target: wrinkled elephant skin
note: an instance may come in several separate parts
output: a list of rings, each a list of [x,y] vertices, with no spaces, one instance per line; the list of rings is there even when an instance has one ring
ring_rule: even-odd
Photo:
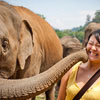
[[[76,52],[77,51],[82,50],[82,45],[79,40],[75,37],[67,36],[65,36],[60,39],[63,49],[63,57],[65,57],[72,53]]]
[[[89,23],[85,29],[85,33],[83,42],[83,46],[86,46],[88,39],[89,36],[92,32],[97,30],[100,29],[100,23],[90,22],[92,23]]]
[[[85,51],[83,50],[81,51],[79,51],[68,56],[61,60],[49,69],[46,71],[33,77],[21,80],[22,79],[18,80],[0,80],[0,98],[4,100],[8,100],[14,98],[16,100],[22,100],[30,98],[28,97],[33,97],[41,93],[42,92],[46,91],[48,89],[64,75],[73,65],[79,61],[83,61],[83,62],[87,61],[87,56]],[[6,85],[7,83],[9,85]],[[6,86],[6,89],[5,87]]]
[[[47,70],[48,69],[60,60],[62,59],[62,47],[60,43],[59,39],[56,34],[52,27],[43,19],[39,16],[35,14],[31,11],[23,7],[19,7],[10,5],[2,1],[0,1],[0,78],[9,79],[16,79],[27,78],[38,74]],[[53,91],[49,91],[51,90],[49,88],[46,94],[48,98],[48,99],[53,100]],[[4,96],[5,98],[5,94],[1,93],[3,97]],[[2,84],[2,81],[0,81],[0,84]],[[16,94],[14,91],[12,92]],[[14,90],[17,92],[19,91]],[[48,93],[51,92],[52,94]],[[11,93],[10,97],[12,95]]]

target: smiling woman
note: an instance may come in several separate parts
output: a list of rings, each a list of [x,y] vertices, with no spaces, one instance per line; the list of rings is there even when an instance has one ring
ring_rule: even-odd
[[[88,81],[96,72],[100,67],[100,30],[96,30],[94,31],[89,35],[86,45],[86,50],[88,57],[88,61],[84,63],[83,62],[79,62],[73,66],[73,68],[68,71],[63,77],[62,79],[59,93],[58,98],[57,100],[73,100],[73,99],[75,96]],[[99,100],[100,98],[100,86],[99,88],[100,82],[100,78],[98,78],[94,84],[93,82],[93,84],[89,89],[89,90],[85,92],[85,93],[81,98],[81,100]],[[95,93],[93,92],[94,90],[95,92]]]
[[[97,61],[99,64],[100,60],[100,30],[98,30],[96,31],[91,34],[90,35],[88,39],[89,40],[87,44],[87,51],[89,59],[91,62],[95,62],[97,66]]]

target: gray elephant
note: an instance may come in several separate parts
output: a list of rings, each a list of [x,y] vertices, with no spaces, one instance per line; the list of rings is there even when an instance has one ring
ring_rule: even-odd
[[[75,37],[67,36],[65,36],[60,39],[60,40],[63,47],[63,57],[65,57],[74,52],[78,51],[82,49],[82,45],[79,40]]]
[[[61,60],[62,56],[62,47],[60,42],[56,34],[50,25],[38,16],[27,9],[22,7],[18,7],[12,6],[4,2],[0,1],[0,100],[23,100],[35,97],[37,95],[45,91],[47,91],[47,100],[54,100],[48,96],[50,91],[49,91],[58,80],[76,63],[80,60],[86,61],[87,60],[87,56],[85,51],[81,51]],[[41,73],[39,75],[39,72],[43,72]],[[51,96],[52,98],[52,94],[50,94]]]
[[[89,23],[87,27],[85,29],[85,33],[83,43],[83,45],[84,47],[87,43],[88,37],[91,33],[92,32],[97,30],[100,29],[100,23],[90,22],[92,23]]]
[[[23,7],[19,7],[10,5],[8,3],[1,1],[0,2],[0,78],[9,79],[18,79],[31,77],[40,73],[43,72],[48,69],[60,60],[62,59],[62,47],[60,41],[52,27],[44,20],[39,16],[35,14],[31,11]],[[46,98],[49,100],[54,100],[53,97],[53,86],[47,90],[46,93]],[[27,84],[29,84],[32,82],[27,81]],[[0,82],[0,86],[2,84],[1,80]],[[0,94],[0,97],[2,97],[2,94]],[[8,93],[10,97],[12,94],[11,95]],[[14,91],[18,92],[17,90]],[[5,98],[4,94],[3,97]],[[8,85],[8,84],[9,83],[5,84]]]

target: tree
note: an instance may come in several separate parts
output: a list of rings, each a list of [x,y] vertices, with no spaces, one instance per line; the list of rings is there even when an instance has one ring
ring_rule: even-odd
[[[95,12],[95,16],[92,21],[95,22],[100,23],[100,10],[98,10]]]
[[[89,24],[90,22],[91,17],[88,13],[86,20],[86,24]]]
[[[59,38],[61,38],[66,35],[66,33],[58,29],[55,29],[55,31]]]
[[[46,17],[45,16],[41,14],[36,14],[39,15],[41,18],[46,19]]]

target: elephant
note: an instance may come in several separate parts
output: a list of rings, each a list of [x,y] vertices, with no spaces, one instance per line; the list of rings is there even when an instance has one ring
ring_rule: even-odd
[[[86,28],[85,26],[85,32],[83,42],[83,47],[85,47],[87,43],[89,35],[94,31],[98,30],[99,28],[100,30],[100,23],[92,22],[88,24]]]
[[[75,37],[67,36],[65,36],[61,38],[60,41],[62,45],[63,49],[63,58],[75,52],[83,49],[82,44],[83,43],[79,43],[81,42]],[[60,85],[60,81],[58,81],[56,87],[56,94],[58,94],[59,89]]]
[[[17,79],[28,78],[36,75],[45,71],[51,67],[56,63],[62,59],[62,55],[63,53],[61,44],[59,39],[54,30],[46,21],[36,14],[28,9],[23,7],[15,6],[9,4],[3,1],[0,1],[0,78],[3,79],[9,79],[7,80],[13,79]],[[54,92],[53,86],[47,90],[46,93],[46,98],[49,100],[53,100],[53,95],[54,97],[53,90]],[[1,84],[2,84],[1,80],[0,83]],[[27,83],[28,85],[28,80]]]
[[[82,45],[79,40],[75,37],[67,36],[65,36],[61,38],[60,41],[62,45],[63,49],[63,57],[65,57],[72,53],[77,51],[83,49]]]
[[[32,98],[34,99],[36,95],[46,91],[47,95],[47,100],[53,100],[52,96],[53,95],[48,93],[50,93],[50,89],[52,90],[54,85],[71,67],[76,63],[81,60],[84,62],[87,61],[87,56],[85,51],[83,50],[68,56],[67,58],[62,59],[63,50],[59,39],[52,27],[44,20],[34,13],[26,8],[23,7],[13,6],[5,2],[1,1],[0,2],[0,100],[24,100]]]

